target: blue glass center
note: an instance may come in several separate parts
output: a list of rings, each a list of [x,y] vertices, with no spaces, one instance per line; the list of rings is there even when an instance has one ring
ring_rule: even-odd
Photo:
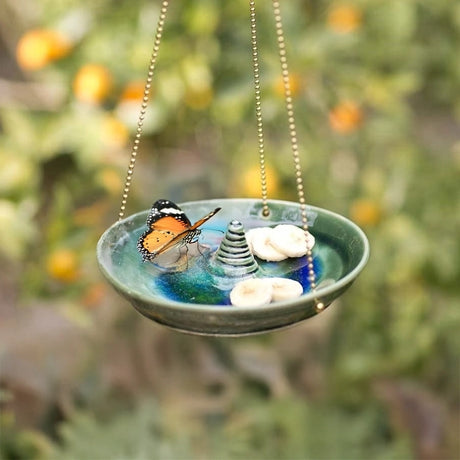
[[[154,281],[156,287],[161,295],[168,299],[182,302],[200,304],[230,305],[229,296],[231,288],[222,288],[221,280],[211,271],[209,263],[210,256],[199,256],[194,262],[190,262],[187,270],[176,272],[166,272],[159,275]],[[255,277],[283,277],[292,279],[301,283],[304,288],[304,293],[310,291],[310,284],[308,280],[307,257],[302,257],[279,262],[267,262],[256,259],[259,265],[259,269]],[[321,263],[318,257],[314,257],[314,269],[317,280],[321,275]],[[235,278],[229,281],[227,285],[235,284],[243,278]]]

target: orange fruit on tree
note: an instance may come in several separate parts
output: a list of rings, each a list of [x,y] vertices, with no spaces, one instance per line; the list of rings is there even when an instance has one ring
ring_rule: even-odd
[[[374,200],[369,199],[365,198],[361,198],[354,201],[351,205],[350,211],[350,215],[351,219],[359,225],[370,227],[377,225],[381,220],[383,212],[380,204]]]
[[[56,280],[67,283],[77,280],[80,274],[79,271],[79,266],[78,257],[76,251],[69,249],[57,249],[48,256],[46,263],[46,268],[49,275]]]
[[[241,174],[239,172],[238,183],[238,188],[244,196],[252,197],[261,195],[261,185],[260,166],[256,164],[247,169]],[[276,194],[279,188],[279,177],[275,169],[269,165],[265,165],[265,169],[267,185],[267,192],[269,196]]]
[[[339,4],[331,7],[327,17],[327,23],[330,29],[339,33],[349,33],[354,31],[362,25],[362,13],[360,9],[353,5],[347,4]]]
[[[25,70],[37,70],[42,68],[51,62],[67,55],[72,47],[70,42],[64,35],[57,31],[49,29],[33,29],[26,32],[20,39],[17,44],[16,51],[16,58],[19,66]]]
[[[303,85],[302,77],[297,73],[290,73],[288,79],[291,96],[295,97],[301,92]],[[277,96],[284,98],[285,94],[284,84],[284,80],[282,76],[279,76],[274,83],[274,91]]]
[[[329,121],[330,125],[334,131],[345,134],[355,131],[362,124],[363,118],[363,114],[362,110],[358,104],[352,101],[343,101],[331,109],[329,113]]]
[[[121,93],[120,97],[120,101],[140,101],[144,98],[145,85],[146,85],[145,81],[139,80],[131,81],[126,84]],[[150,95],[152,91],[150,88]]]
[[[113,82],[112,76],[108,69],[104,66],[99,64],[87,64],[80,68],[75,77],[73,83],[73,89],[75,97],[80,101],[93,104],[97,104],[102,102],[106,99],[112,88]]]

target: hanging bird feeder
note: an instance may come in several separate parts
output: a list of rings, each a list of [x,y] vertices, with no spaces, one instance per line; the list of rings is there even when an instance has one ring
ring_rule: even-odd
[[[100,238],[97,248],[97,258],[103,274],[116,290],[147,318],[177,330],[195,334],[221,336],[240,336],[276,330],[297,323],[321,312],[349,287],[364,267],[369,255],[368,241],[361,229],[344,217],[327,210],[307,205],[304,190],[279,1],[272,0],[293,160],[293,171],[298,197],[297,203],[268,198],[257,40],[255,0],[249,1],[257,134],[261,184],[261,197],[257,199],[234,198],[188,202],[177,205],[168,200],[156,200],[152,208],[125,218],[125,212],[132,179],[169,2],[163,0],[159,18],[136,133],[126,178],[118,220]]]

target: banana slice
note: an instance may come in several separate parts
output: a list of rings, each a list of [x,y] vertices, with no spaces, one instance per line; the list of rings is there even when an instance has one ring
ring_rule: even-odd
[[[303,294],[303,286],[298,282],[294,280],[285,278],[268,278],[267,281],[270,281],[273,290],[272,295],[272,301],[277,301],[289,299],[299,297]]]
[[[259,228],[254,228],[246,232],[246,239],[253,254],[263,260],[270,261],[280,261],[286,259],[288,255],[286,255],[275,248],[271,243],[274,229],[270,227],[257,227]]]
[[[268,279],[252,278],[238,282],[230,293],[230,300],[232,305],[237,306],[259,306],[271,303],[273,289],[271,283],[266,280]]]
[[[307,244],[311,251],[315,243],[315,238],[309,233],[305,236],[305,232],[302,228],[289,224],[280,224],[273,228],[273,230],[269,238],[269,243],[274,249],[288,257],[301,257],[307,253]]]

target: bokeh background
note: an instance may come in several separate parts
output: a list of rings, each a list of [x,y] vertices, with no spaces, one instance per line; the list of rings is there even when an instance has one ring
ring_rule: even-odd
[[[14,459],[430,459],[459,459],[460,367],[460,57],[460,3],[449,0],[294,0],[281,2],[308,203],[346,215],[364,229],[371,243],[371,261],[354,286],[325,312],[289,330],[253,338],[219,339],[184,336],[142,318],[103,281],[95,260],[95,244],[105,228],[116,220],[161,2],[151,0],[1,0],[0,7],[0,399],[1,458]],[[248,1],[198,0],[172,3],[168,15],[127,212],[149,208],[161,196],[176,201],[222,197],[259,197],[258,167]],[[257,2],[257,9],[270,198],[296,200],[296,196],[271,2]]]

